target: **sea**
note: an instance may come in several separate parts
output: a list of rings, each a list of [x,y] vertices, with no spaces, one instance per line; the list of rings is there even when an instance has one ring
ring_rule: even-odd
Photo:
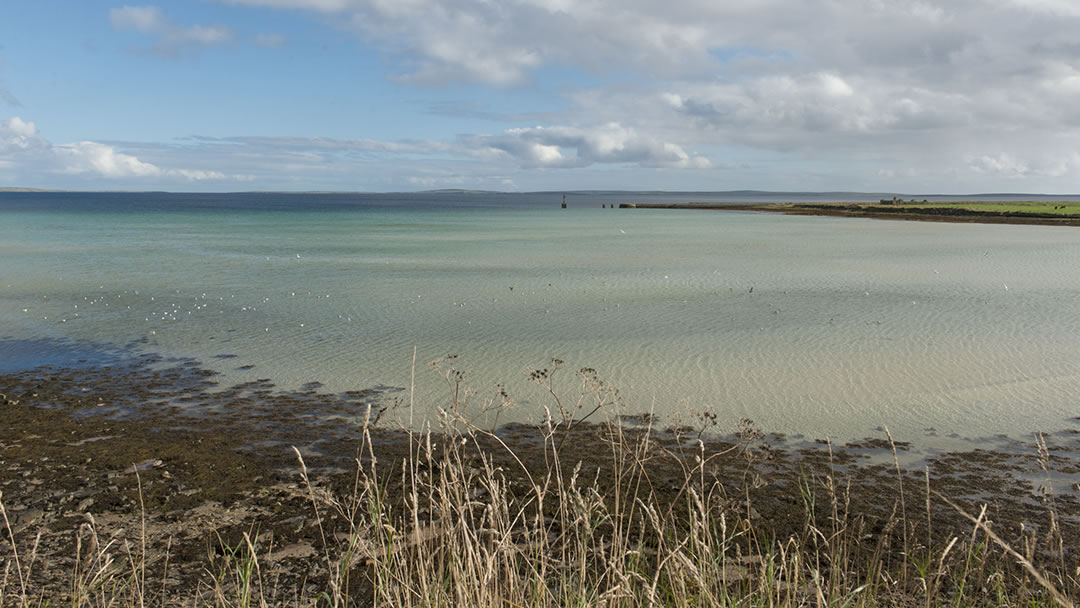
[[[538,422],[560,411],[585,412],[603,398],[603,415],[651,414],[667,425],[715,423],[718,431],[733,429],[745,418],[762,430],[808,440],[881,437],[886,429],[898,440],[943,447],[1003,435],[1018,437],[1074,429],[1080,412],[1080,229],[1072,227],[943,223],[798,216],[756,212],[616,208],[620,203],[860,200],[844,193],[437,192],[400,194],[271,193],[208,194],[0,192],[0,371],[87,365],[151,352],[170,360],[194,360],[214,372],[221,387],[262,379],[283,392],[309,386],[330,394],[373,389],[371,400],[393,424],[423,426],[456,406],[480,413],[496,403],[501,422]]]

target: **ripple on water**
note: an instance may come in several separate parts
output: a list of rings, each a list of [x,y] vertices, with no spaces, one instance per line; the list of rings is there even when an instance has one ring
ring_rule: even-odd
[[[1080,248],[1072,231],[1020,226],[941,226],[728,214],[619,215],[620,234],[607,215],[510,215],[493,212],[444,225],[403,214],[373,222],[343,214],[330,221],[314,213],[281,220],[216,224],[188,218],[182,230],[143,219],[129,226],[117,219],[107,238],[119,243],[154,243],[134,253],[113,245],[75,250],[28,247],[25,257],[13,250],[11,286],[0,297],[0,318],[16,340],[41,338],[123,344],[142,339],[142,348],[200,359],[224,375],[244,381],[267,376],[284,389],[318,381],[334,392],[380,385],[409,386],[414,345],[418,403],[444,404],[447,388],[426,362],[457,352],[470,384],[482,392],[500,382],[521,402],[544,404],[545,395],[527,380],[527,371],[557,357],[566,361],[559,388],[574,393],[574,370],[590,366],[618,387],[632,408],[664,414],[710,405],[731,421],[748,415],[770,431],[860,437],[879,425],[914,434],[925,428],[987,434],[1041,426],[1071,415],[1080,373],[1075,337],[1080,334]],[[9,344],[0,353],[9,360],[36,356],[38,346]],[[64,349],[41,348],[60,364],[73,359]],[[74,229],[90,246],[104,237],[90,229]],[[28,223],[23,241],[48,238]],[[522,420],[535,420],[538,408],[521,411]],[[224,351],[237,356],[229,360],[211,359]]]

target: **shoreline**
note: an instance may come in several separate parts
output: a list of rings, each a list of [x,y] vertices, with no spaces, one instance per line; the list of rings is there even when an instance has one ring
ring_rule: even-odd
[[[619,209],[665,209],[763,212],[793,215],[840,217],[934,222],[1080,226],[1080,216],[1075,215],[1016,211],[971,210],[962,208],[963,201],[948,204],[930,203],[923,207],[901,202],[896,204],[839,202],[821,203],[743,203],[721,204],[688,202],[684,203],[624,203],[619,205]],[[970,203],[986,206],[1011,204],[1007,202],[989,203],[978,201],[970,201]]]
[[[613,432],[628,442],[651,441],[645,466],[652,504],[674,504],[685,496],[685,473],[704,457],[722,494],[736,497],[726,508],[766,535],[780,539],[801,534],[806,522],[798,496],[827,479],[829,487],[846,486],[850,512],[882,533],[905,497],[912,505],[931,504],[926,487],[975,512],[988,503],[1000,534],[1020,543],[1025,529],[1044,529],[1048,495],[1054,499],[1056,524],[1069,547],[1080,541],[1080,491],[1066,481],[1080,475],[1080,433],[1073,431],[1047,437],[1047,458],[1037,463],[1034,448],[1010,452],[980,449],[935,455],[922,468],[903,467],[893,458],[912,446],[879,438],[839,445],[791,446],[741,420],[733,435],[715,436],[704,418],[698,428],[663,429],[644,418],[559,425],[505,425],[492,432],[452,425],[428,436],[373,424],[366,404],[378,396],[373,391],[333,396],[313,389],[282,393],[259,381],[222,389],[199,363],[145,357],[126,366],[72,369],[50,367],[0,375],[0,408],[6,420],[0,429],[0,496],[16,546],[37,544],[39,565],[35,584],[46,597],[62,597],[77,541],[90,524],[102,543],[147,547],[149,567],[169,594],[187,596],[206,583],[207,555],[220,557],[257,534],[265,552],[263,568],[291,593],[315,595],[332,570],[318,563],[327,531],[347,529],[348,523],[329,513],[317,518],[309,497],[347,495],[361,470],[380,464],[387,501],[405,501],[402,465],[428,467],[433,475],[459,438],[468,441],[459,457],[469,475],[498,470],[514,500],[529,500],[532,480],[548,475],[554,435],[564,467],[558,474],[593,480],[603,495],[611,468]],[[966,521],[952,510],[935,509],[935,526],[921,535],[962,534]]]

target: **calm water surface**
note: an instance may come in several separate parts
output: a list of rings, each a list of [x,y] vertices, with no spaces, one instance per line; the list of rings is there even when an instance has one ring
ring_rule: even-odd
[[[223,374],[222,384],[269,377],[281,390],[321,381],[327,391],[409,386],[414,345],[417,351],[416,398],[418,417],[446,404],[448,390],[426,363],[451,352],[480,399],[502,384],[519,405],[501,419],[537,420],[550,402],[527,375],[556,357],[567,363],[555,376],[557,390],[572,399],[578,386],[574,370],[588,366],[619,389],[628,409],[690,419],[689,411],[713,408],[726,427],[747,416],[769,431],[840,439],[870,436],[886,424],[897,438],[946,443],[950,434],[973,437],[1071,428],[1080,407],[1080,229],[1061,227],[943,224],[727,212],[600,209],[601,204],[628,200],[627,195],[577,197],[562,211],[558,195],[419,195],[328,197],[293,195],[7,195],[0,195],[0,367],[11,369],[65,360],[54,345],[76,342],[195,358]]]

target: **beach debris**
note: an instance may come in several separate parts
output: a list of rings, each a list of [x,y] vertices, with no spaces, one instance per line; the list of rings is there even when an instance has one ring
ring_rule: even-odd
[[[67,443],[66,445],[74,447],[79,447],[87,444],[111,439],[119,437],[119,435],[100,435],[81,439],[75,442]]]
[[[138,463],[135,463],[123,471],[126,474],[134,473],[138,471],[144,471],[151,470],[164,464],[164,461],[160,459],[149,459]]]

